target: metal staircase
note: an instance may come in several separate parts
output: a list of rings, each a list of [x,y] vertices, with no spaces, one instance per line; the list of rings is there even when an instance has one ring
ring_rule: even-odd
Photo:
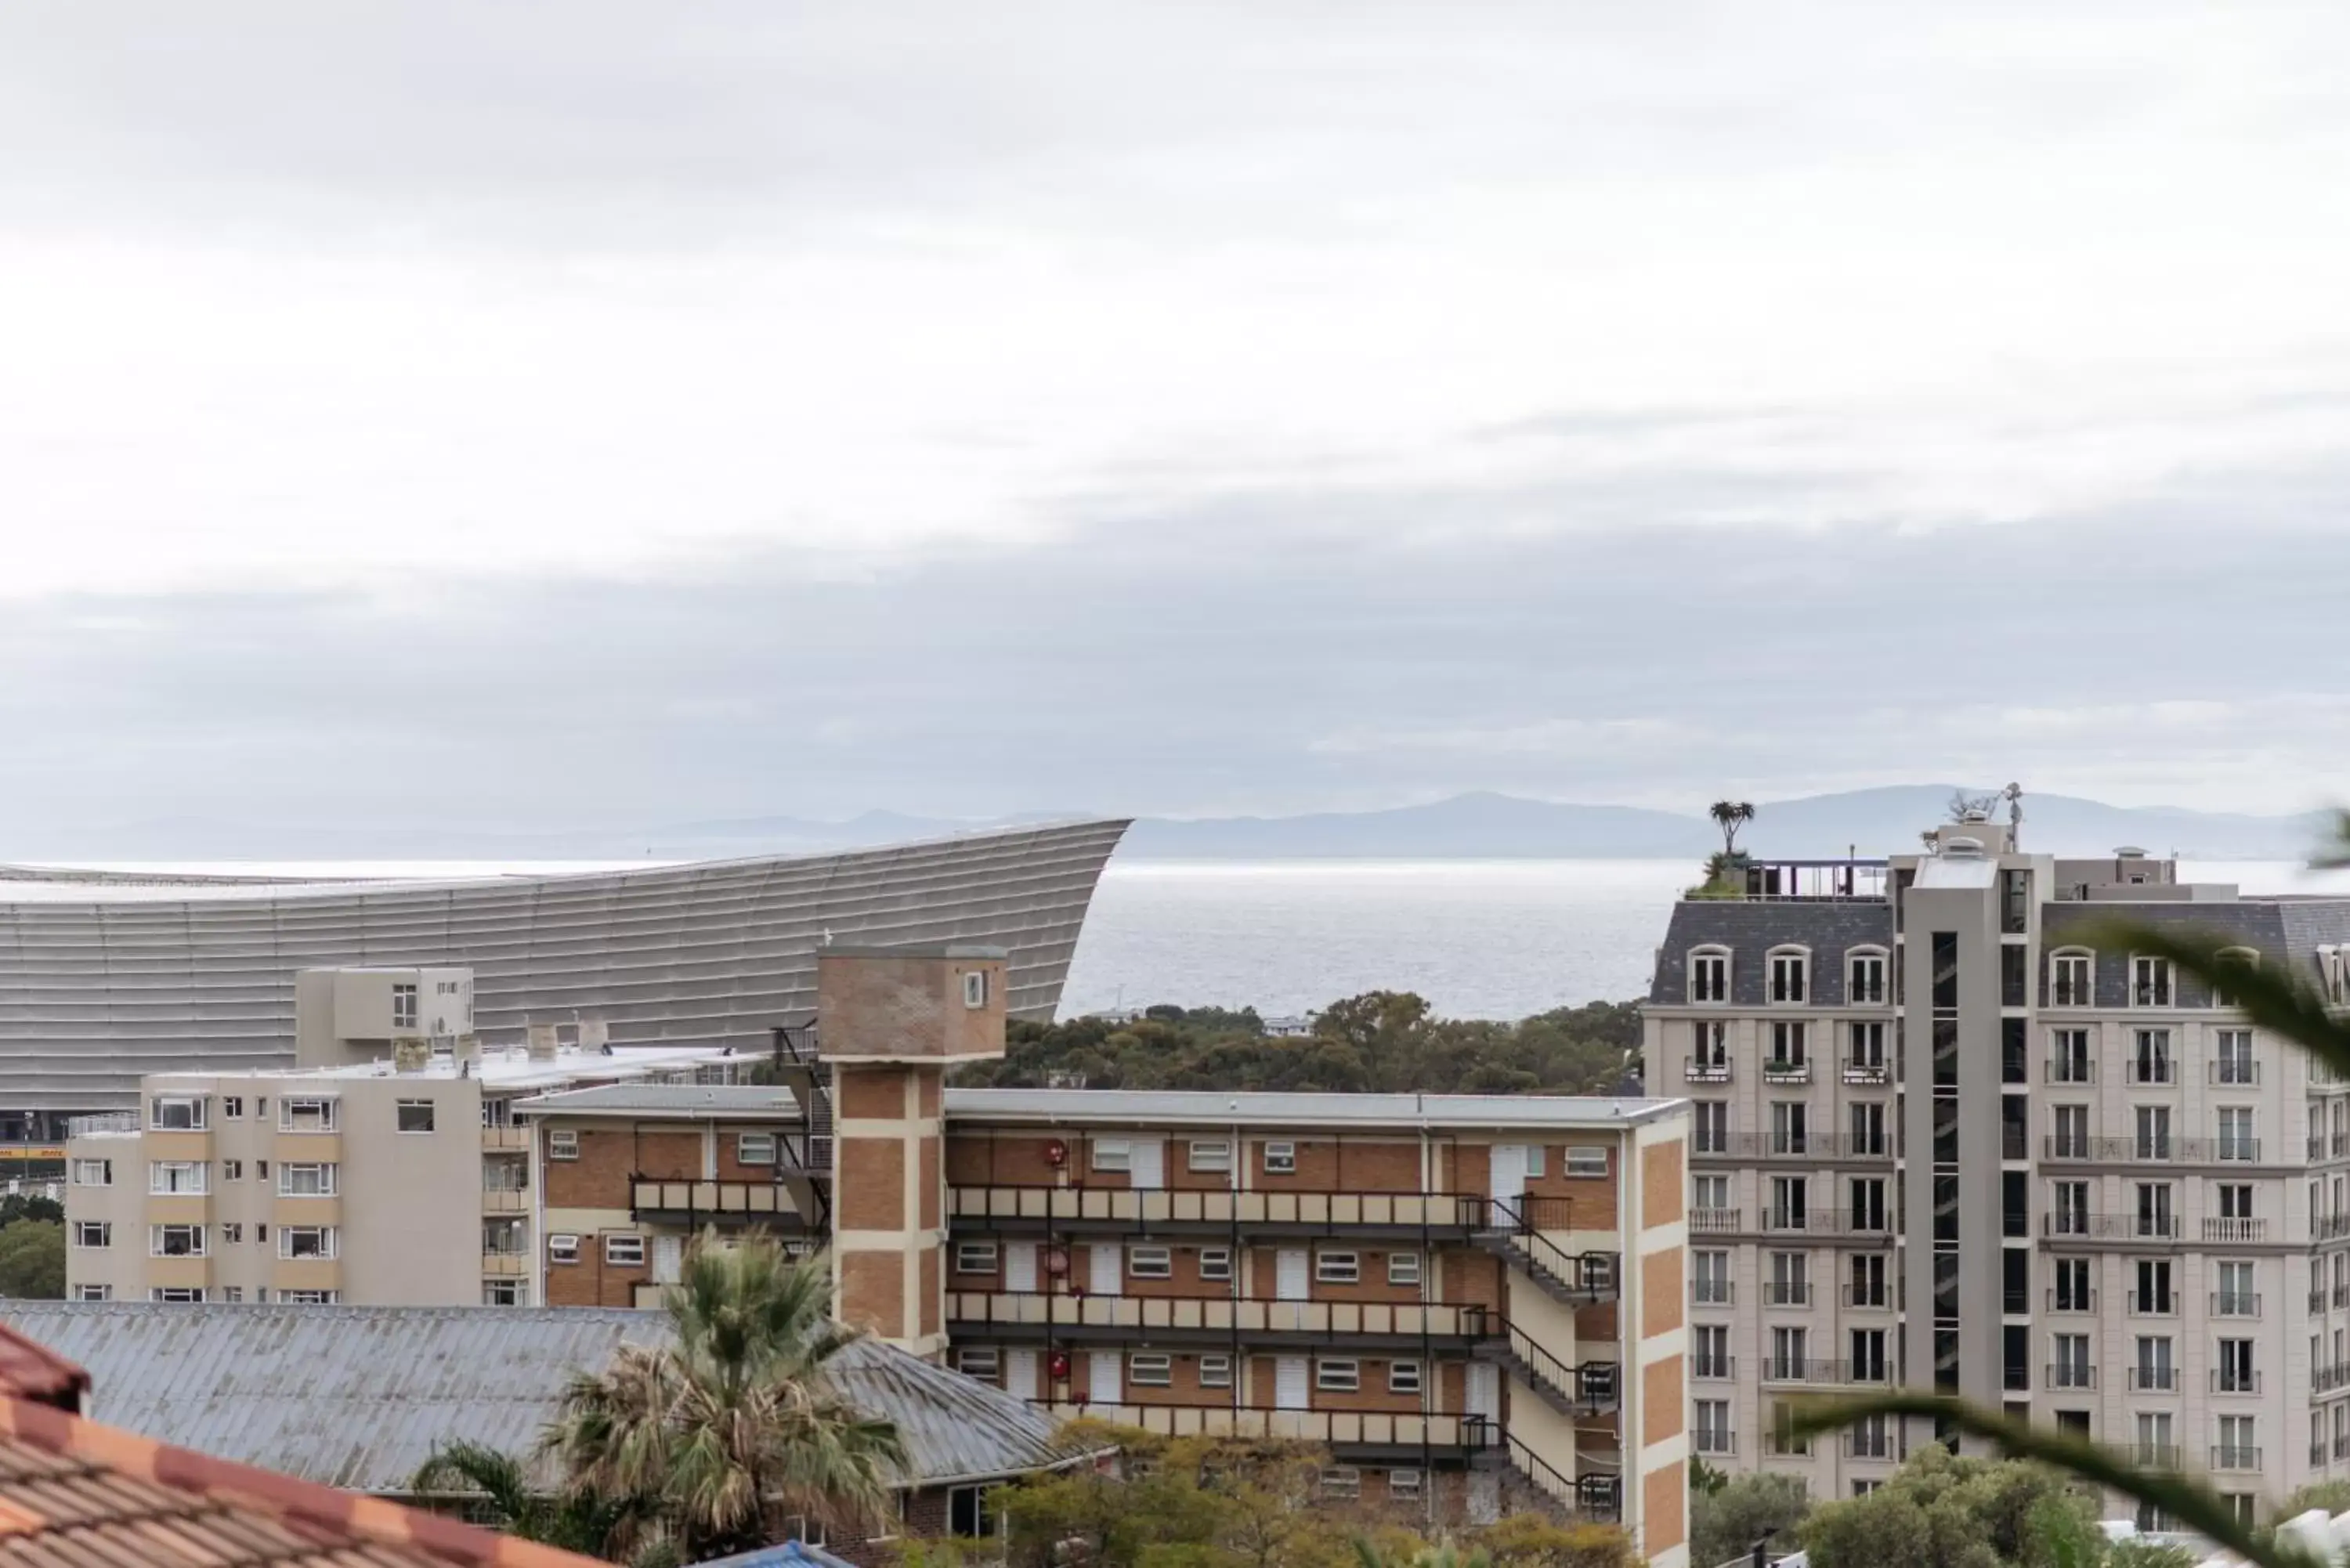
[[[1572,1418],[1586,1418],[1613,1413],[1620,1406],[1620,1367],[1613,1361],[1594,1361],[1570,1366],[1507,1319],[1492,1314],[1486,1321],[1490,1333],[1471,1345],[1471,1357],[1496,1365],[1522,1383],[1560,1414]]]
[[[1602,1303],[1618,1298],[1619,1255],[1610,1252],[1568,1253],[1533,1230],[1482,1230],[1470,1235],[1471,1244],[1518,1270],[1560,1303],[1575,1308]]]

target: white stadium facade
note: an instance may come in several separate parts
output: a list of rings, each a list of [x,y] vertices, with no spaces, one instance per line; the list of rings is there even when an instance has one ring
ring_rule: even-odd
[[[452,964],[473,970],[475,1025],[485,1044],[520,1043],[527,1024],[602,1018],[614,1047],[688,1042],[765,1049],[775,1028],[813,1017],[816,953],[822,944],[967,941],[1007,948],[1013,1014],[1039,1021],[1052,1017],[1097,877],[1127,824],[1094,821],[983,833],[895,846],[575,874],[367,883],[157,876],[12,867],[0,873],[0,1139],[49,1138],[65,1114],[133,1107],[142,1073],[288,1065],[293,1058],[295,972],[312,966]]]

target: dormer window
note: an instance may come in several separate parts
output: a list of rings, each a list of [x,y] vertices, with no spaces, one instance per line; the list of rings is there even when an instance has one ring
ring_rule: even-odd
[[[2168,1008],[2174,1004],[2173,970],[2169,960],[2155,957],[2134,956],[2131,961],[2131,1002],[2133,1006],[2142,1008]]]
[[[1808,975],[1811,956],[1806,950],[1780,950],[1769,954],[1769,1000],[1774,1003],[1800,1004],[1808,1001]]]
[[[2084,950],[2068,950],[2053,954],[2050,962],[2050,1005],[2054,1007],[2087,1007],[2094,1004],[2094,955]]]
[[[1880,950],[1857,950],[1849,958],[1847,1001],[1849,1004],[1881,1004],[1887,1000],[1886,984],[1887,956]]]
[[[2259,968],[2261,955],[2256,949],[2236,947],[2221,950],[2217,956],[2220,966],[2235,966],[2248,971]],[[2210,1006],[2221,1009],[2238,1006],[2237,999],[2220,985],[2215,984],[2211,990]]]
[[[2350,1004],[2350,958],[2337,946],[2326,946],[2317,950],[2322,986],[2327,1003],[2337,1006]]]
[[[1731,954],[1726,949],[1703,949],[1690,954],[1689,968],[1689,997],[1692,1003],[1721,1003],[1730,1001]]]

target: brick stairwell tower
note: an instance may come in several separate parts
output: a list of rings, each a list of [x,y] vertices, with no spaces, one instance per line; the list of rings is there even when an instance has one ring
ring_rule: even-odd
[[[822,949],[818,956],[818,1060],[831,1070],[835,1122],[834,1311],[837,1318],[933,1361],[945,1347],[943,1288],[944,1188],[943,1082],[947,1069],[959,1063],[1003,1057],[1005,1050],[1005,954],[1002,949],[960,945]]]

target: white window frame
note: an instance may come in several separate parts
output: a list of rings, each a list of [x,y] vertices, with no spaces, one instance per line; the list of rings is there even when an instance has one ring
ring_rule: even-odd
[[[1127,1274],[1130,1279],[1170,1280],[1172,1276],[1172,1248],[1167,1245],[1149,1244],[1146,1245],[1129,1245],[1126,1250]]]
[[[1361,1281],[1360,1253],[1351,1250],[1336,1250],[1326,1251],[1317,1249],[1315,1256],[1315,1276],[1316,1283],[1356,1284]]]
[[[394,982],[390,988],[390,1009],[391,1025],[394,1030],[413,1030],[418,1027],[421,1015],[421,987],[413,982]]]
[[[988,976],[986,971],[972,971],[962,976],[963,1002],[966,1008],[974,1010],[985,1007],[988,998]]]
[[[1806,947],[1783,943],[1768,950],[1765,957],[1766,1001],[1770,1005],[1810,1005],[1811,999],[1812,950]],[[1783,994],[1789,988],[1782,984],[1784,973],[1794,975],[1793,995]]]
[[[1198,1359],[1198,1382],[1201,1388],[1229,1388],[1232,1386],[1232,1357],[1227,1353],[1201,1354]]]
[[[2168,958],[2133,953],[2130,958],[2128,970],[2129,990],[2128,1004],[2131,1008],[2167,1011],[2174,1009],[2179,1004],[2176,966]],[[2149,967],[2145,971],[2147,975],[2158,978],[2158,988],[2163,994],[2163,1001],[2141,1001],[2141,965]]]
[[[243,1096],[224,1096],[222,1099],[222,1112],[224,1120],[232,1120],[242,1119],[244,1114],[244,1105]]]
[[[738,1164],[746,1167],[772,1167],[778,1163],[778,1138],[774,1131],[739,1131],[736,1136],[736,1159]]]
[[[339,1100],[335,1096],[281,1096],[278,1103],[278,1131],[298,1134],[327,1134],[338,1131],[339,1124]],[[297,1116],[317,1117],[316,1125],[301,1125],[296,1120]]]
[[[182,1304],[202,1304],[206,1298],[203,1287],[151,1287],[148,1299],[153,1303]]]
[[[522,1280],[517,1277],[484,1278],[482,1282],[482,1305],[493,1307],[519,1306],[527,1304]],[[507,1299],[495,1299],[501,1295]]]
[[[642,1267],[647,1262],[647,1239],[640,1233],[605,1234],[601,1239],[604,1261],[608,1267]]]
[[[109,1187],[112,1185],[110,1159],[77,1158],[73,1163],[72,1184],[77,1186]]]
[[[281,1163],[277,1168],[277,1195],[286,1198],[330,1198],[336,1196],[338,1186],[338,1167],[333,1163]],[[293,1184],[293,1174],[297,1171],[317,1173],[318,1184],[314,1190],[300,1190]]]
[[[547,1254],[550,1264],[562,1265],[575,1264],[579,1261],[580,1239],[577,1233],[554,1233],[547,1236]]]
[[[1000,1251],[997,1241],[966,1241],[957,1243],[954,1255],[954,1271],[957,1274],[993,1275],[999,1271]]]
[[[1127,1357],[1127,1379],[1128,1386],[1172,1387],[1172,1355],[1167,1353],[1149,1352],[1134,1352]]]
[[[1187,1168],[1192,1172],[1211,1173],[1230,1173],[1232,1162],[1232,1145],[1230,1139],[1191,1140],[1187,1147]]]
[[[211,1256],[208,1227],[201,1223],[168,1223],[150,1225],[150,1256],[155,1258],[171,1258],[181,1257],[203,1258]],[[165,1244],[167,1234],[176,1231],[187,1232],[192,1244],[189,1251],[176,1252],[168,1251]]]
[[[1131,1172],[1133,1139],[1120,1137],[1108,1139],[1097,1138],[1091,1143],[1089,1158],[1090,1168],[1097,1173],[1128,1174]]]
[[[1563,1173],[1567,1179],[1604,1179],[1610,1174],[1611,1167],[1609,1149],[1607,1145],[1585,1145],[1568,1144],[1564,1148]]]
[[[276,1231],[276,1254],[281,1260],[331,1261],[339,1256],[338,1228],[333,1226],[297,1226],[280,1223]],[[295,1236],[317,1236],[317,1251],[305,1252],[293,1251]]]
[[[1315,1363],[1315,1387],[1318,1392],[1356,1393],[1360,1391],[1360,1359],[1352,1357],[1317,1357]]]
[[[1297,1168],[1297,1143],[1294,1140],[1268,1140],[1263,1146],[1263,1169],[1265,1174],[1294,1175]]]
[[[1395,1360],[1388,1363],[1388,1391],[1394,1395],[1418,1395],[1423,1392],[1425,1385],[1423,1364],[1415,1360]]]
[[[1199,1277],[1203,1281],[1216,1281],[1230,1282],[1233,1277],[1232,1250],[1228,1247],[1202,1247],[1199,1253]]]
[[[82,1220],[73,1223],[73,1244],[76,1248],[88,1250],[110,1248],[111,1242],[111,1222]]]
[[[210,1190],[210,1168],[208,1161],[150,1161],[150,1195],[165,1196],[206,1196]],[[192,1173],[191,1184],[185,1186],[165,1185],[165,1171],[184,1171]]]
[[[2049,956],[2049,1005],[2053,1008],[2090,1008],[2095,1005],[2095,954],[2092,949],[2067,946],[2052,951]],[[2060,979],[2076,968],[2084,981],[2079,987],[2069,987]],[[2065,1000],[2068,991],[2073,994],[2073,1000]]]
[[[150,1131],[208,1131],[207,1097],[202,1095],[176,1094],[161,1094],[150,1096]],[[174,1124],[165,1120],[166,1107],[185,1111],[188,1119],[183,1124]]]
[[[1872,1006],[1885,1004],[1890,1002],[1890,956],[1885,949],[1872,946],[1849,949],[1846,955],[1846,1004]],[[1873,972],[1875,985],[1863,985],[1864,971]]]
[[[1322,1469],[1319,1478],[1319,1490],[1323,1497],[1339,1499],[1358,1499],[1361,1491],[1361,1470],[1354,1466],[1334,1465]]]
[[[401,1136],[430,1136],[437,1131],[436,1102],[431,1099],[410,1099],[395,1101],[395,1131]],[[423,1113],[422,1118],[427,1125],[420,1127],[404,1125],[411,1112],[420,1111]]]
[[[100,1283],[82,1283],[73,1286],[70,1294],[72,1300],[86,1302],[100,1302],[112,1300],[112,1285]]]
[[[1731,999],[1733,962],[1731,950],[1724,946],[1708,945],[1690,950],[1687,955],[1687,1001],[1693,1005],[1727,1005]]]
[[[1417,1501],[1424,1495],[1424,1472],[1417,1469],[1393,1469],[1388,1471],[1388,1487],[1390,1497]]]
[[[546,1158],[552,1161],[577,1161],[579,1157],[579,1132],[574,1128],[549,1128],[546,1133]]]
[[[1398,1287],[1419,1287],[1422,1282],[1424,1275],[1422,1256],[1417,1251],[1394,1251],[1387,1254],[1386,1265],[1388,1284]]]
[[[997,1347],[965,1347],[956,1350],[955,1368],[962,1375],[983,1382],[995,1383],[1001,1378],[1001,1353]]]

